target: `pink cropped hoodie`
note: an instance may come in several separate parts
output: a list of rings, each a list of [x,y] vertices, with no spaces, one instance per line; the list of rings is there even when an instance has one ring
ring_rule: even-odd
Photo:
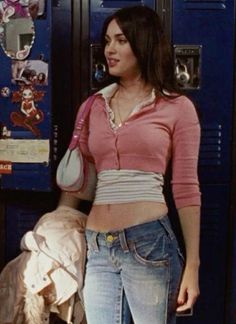
[[[172,177],[171,181],[174,200],[177,209],[187,206],[201,205],[201,197],[197,171],[200,137],[200,129],[199,120],[194,106],[190,100],[186,97],[182,96],[172,99],[160,98],[145,106],[138,112],[129,117],[127,121],[119,128],[115,132],[111,127],[105,104],[105,99],[100,95],[95,100],[91,109],[89,117],[81,134],[80,139],[80,147],[82,151],[89,159],[94,161],[97,172],[114,169],[139,170],[159,173],[165,175],[169,161],[172,165]],[[85,101],[81,108],[85,105],[87,101]]]

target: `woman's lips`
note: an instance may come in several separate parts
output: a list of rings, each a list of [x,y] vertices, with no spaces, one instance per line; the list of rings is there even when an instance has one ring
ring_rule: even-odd
[[[116,66],[119,61],[119,60],[112,58],[108,58],[107,61],[109,67],[113,67]]]

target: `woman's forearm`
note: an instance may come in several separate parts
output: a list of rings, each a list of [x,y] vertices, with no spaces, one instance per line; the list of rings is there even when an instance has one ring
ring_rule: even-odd
[[[72,194],[68,192],[62,191],[59,199],[58,206],[67,206],[76,209],[78,208],[80,201],[81,200],[77,198]]]
[[[186,267],[199,267],[200,263],[199,251],[200,235],[200,207],[198,206],[191,206],[187,207],[184,207],[178,210],[179,217],[183,235],[185,243],[186,253]]]

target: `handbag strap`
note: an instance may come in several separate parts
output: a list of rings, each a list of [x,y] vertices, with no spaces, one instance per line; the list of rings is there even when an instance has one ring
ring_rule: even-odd
[[[80,109],[77,115],[74,128],[72,137],[71,141],[69,145],[69,149],[74,149],[77,145],[79,141],[80,135],[83,128],[85,122],[88,116],[93,103],[98,96],[99,95],[93,95],[89,97],[83,109],[82,110]]]

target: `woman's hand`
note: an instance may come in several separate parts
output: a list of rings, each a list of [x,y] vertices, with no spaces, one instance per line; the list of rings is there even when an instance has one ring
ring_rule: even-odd
[[[177,312],[182,312],[188,309],[192,308],[199,294],[198,272],[200,263],[199,252],[200,226],[200,206],[187,206],[189,207],[184,207],[178,210],[182,230],[185,244],[186,259],[186,263],[180,287],[177,303]]]
[[[199,268],[198,265],[190,266],[186,265],[183,275],[180,287],[180,289],[177,301],[177,305],[178,305],[176,310],[178,314],[178,312],[182,312],[192,308],[198,297],[200,292],[199,289],[198,276],[198,272]]]

